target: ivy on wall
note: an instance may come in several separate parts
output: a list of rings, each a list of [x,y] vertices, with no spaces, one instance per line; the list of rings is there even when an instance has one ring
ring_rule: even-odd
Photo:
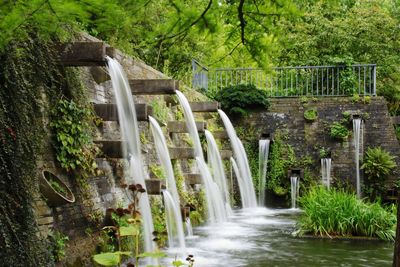
[[[0,257],[4,266],[48,266],[52,264],[51,256],[46,247],[45,241],[38,238],[34,215],[31,206],[33,193],[37,188],[37,178],[36,161],[43,148],[44,123],[43,118],[48,107],[45,108],[43,100],[47,98],[49,103],[60,94],[62,77],[53,61],[54,56],[51,50],[44,44],[38,41],[37,36],[31,35],[24,43],[11,43],[0,56],[0,114],[0,192],[1,196],[0,201]]]

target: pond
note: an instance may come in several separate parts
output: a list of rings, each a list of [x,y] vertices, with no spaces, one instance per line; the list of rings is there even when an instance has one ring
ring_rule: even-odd
[[[196,227],[193,232],[195,236],[187,240],[188,254],[194,254],[196,267],[205,266],[209,267],[224,266],[236,267],[241,266],[263,267],[268,266],[345,266],[391,266],[393,254],[393,244],[388,242],[365,240],[339,240],[307,238],[296,238],[291,235],[295,228],[296,219],[299,215],[299,211],[293,210],[274,210],[259,208],[244,210],[236,210],[230,221],[221,225]]]

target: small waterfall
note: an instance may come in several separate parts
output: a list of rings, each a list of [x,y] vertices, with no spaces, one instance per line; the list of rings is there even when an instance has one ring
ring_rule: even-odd
[[[193,235],[193,230],[191,222],[190,217],[187,217],[185,221],[185,223],[187,234],[188,237],[192,237]]]
[[[164,136],[161,128],[158,123],[153,117],[149,116],[150,127],[152,132],[155,145],[158,156],[164,171],[166,175],[167,183],[167,189],[171,194],[177,206],[180,206],[180,202],[179,195],[177,190],[176,183],[170,156],[166,140]]]
[[[210,172],[205,162],[200,157],[196,157],[197,164],[204,183],[205,190],[207,202],[207,207],[209,218],[211,223],[218,223],[226,221],[228,216],[227,212],[226,207],[223,200],[223,196],[217,184],[213,180]]]
[[[321,168],[322,184],[324,184],[329,190],[330,186],[330,182],[331,183],[330,179],[331,169],[331,158],[322,158],[321,161]]]
[[[291,208],[293,209],[297,208],[297,199],[299,195],[299,178],[294,176],[292,177],[290,177],[291,183]]]
[[[213,136],[209,131],[205,130],[205,134],[207,141],[207,150],[208,164],[211,169],[212,175],[220,190],[223,194],[224,201],[228,214],[231,214],[232,208],[231,210],[230,201],[228,187],[223,164],[221,156],[216,142]]]
[[[180,103],[183,109],[186,125],[188,129],[190,135],[194,143],[195,154],[196,158],[197,165],[203,180],[206,196],[208,208],[208,213],[211,224],[212,223],[222,222],[227,220],[227,208],[224,202],[224,198],[218,185],[213,181],[212,176],[205,161],[199,136],[195,122],[193,114],[188,101],[184,95],[180,91],[176,91],[177,96]]]
[[[194,143],[195,155],[197,157],[199,157],[204,160],[204,157],[200,140],[195,121],[190,105],[186,97],[181,92],[177,90],[176,92],[179,102],[183,109],[186,125],[188,129],[190,135]]]
[[[167,190],[163,190],[162,194],[163,194],[165,209],[166,217],[166,221],[168,236],[168,244],[169,248],[180,248],[181,250],[185,250],[185,238],[182,219],[180,209],[178,205],[176,205],[175,201],[171,195]],[[182,256],[186,251],[181,251]]]
[[[243,204],[246,200],[245,201],[246,195],[246,191],[245,193],[244,188],[245,188],[243,180],[240,174],[239,169],[235,160],[232,156],[230,159],[231,165],[232,168],[234,173],[237,178],[238,183],[239,187],[239,189],[241,197],[241,201]]]
[[[269,153],[270,139],[267,139],[263,140],[259,140],[259,205],[264,207],[265,203],[265,193],[266,179],[267,173],[268,157]]]
[[[242,204],[244,208],[249,208],[257,206],[257,201],[251,174],[246,153],[242,143],[237,136],[234,128],[231,122],[227,116],[222,110],[218,110],[220,116],[223,122],[229,137],[238,168],[239,176],[243,181],[242,187],[239,189],[244,192],[244,197],[242,200]]]
[[[124,157],[129,160],[129,175],[130,183],[140,183],[146,190],[145,179],[145,175],[143,163],[141,156],[140,141],[136,112],[132,94],[127,77],[121,65],[114,59],[107,57],[107,66],[111,79],[116,98],[119,121],[124,146],[123,147]],[[142,194],[139,202],[139,206],[143,222],[143,228],[144,248],[146,252],[151,252],[155,250],[156,246],[153,240],[153,236],[154,228],[149,200],[147,193]],[[157,262],[157,260],[149,259],[153,264]]]
[[[353,133],[354,137],[355,153],[356,173],[356,189],[357,197],[360,198],[361,196],[360,174],[359,158],[360,148],[361,126],[362,122],[360,118],[356,118],[358,119],[353,119]]]

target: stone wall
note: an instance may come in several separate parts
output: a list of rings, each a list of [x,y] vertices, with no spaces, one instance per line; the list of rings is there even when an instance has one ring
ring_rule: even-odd
[[[310,99],[290,98],[271,99],[271,105],[268,111],[253,111],[246,119],[235,120],[235,126],[248,127],[253,127],[258,136],[252,138],[260,139],[262,134],[273,134],[279,129],[288,131],[288,142],[293,148],[298,158],[309,154],[314,162],[314,175],[320,176],[319,149],[323,147],[331,149],[332,165],[332,176],[337,179],[346,180],[355,186],[356,172],[353,134],[342,142],[331,138],[329,134],[329,127],[333,122],[343,120],[343,112],[347,111],[352,115],[359,115],[363,120],[362,138],[360,156],[361,160],[367,147],[375,147],[380,146],[395,156],[398,166],[400,166],[400,147],[395,135],[394,129],[387,108],[386,101],[381,97],[373,97],[369,105],[361,100],[357,102],[348,97],[326,97]],[[304,118],[304,111],[311,108],[317,109],[318,117],[315,122],[307,122]],[[388,181],[388,185],[392,186],[399,173],[398,167]],[[347,128],[352,132],[352,125],[350,121]],[[361,170],[361,180],[363,175]]]

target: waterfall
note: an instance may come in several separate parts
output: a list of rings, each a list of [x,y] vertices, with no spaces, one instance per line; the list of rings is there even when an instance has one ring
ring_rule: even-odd
[[[242,187],[240,188],[241,192],[243,191],[245,196],[242,200],[242,204],[244,208],[249,208],[257,206],[256,196],[254,188],[251,174],[246,153],[242,143],[237,136],[234,128],[231,122],[227,116],[222,110],[217,110],[223,122],[229,137],[233,151],[234,156],[236,160],[237,165],[239,174],[239,176],[243,181]]]
[[[224,202],[227,210],[228,214],[231,214],[231,210],[228,186],[226,178],[223,164],[221,156],[216,142],[213,136],[209,131],[205,130],[205,134],[207,141],[207,149],[208,165],[210,166],[213,177],[223,195]]]
[[[204,160],[204,157],[200,140],[195,121],[190,105],[188,101],[184,95],[179,91],[177,90],[176,92],[179,102],[183,109],[186,125],[188,129],[190,135],[194,143],[195,156],[200,158]]]
[[[193,235],[193,230],[191,222],[190,217],[187,217],[185,221],[186,228],[187,234],[188,237],[192,237]]]
[[[180,202],[179,195],[177,190],[176,183],[170,156],[166,140],[164,136],[161,128],[158,123],[153,117],[149,116],[150,127],[153,135],[154,142],[159,159],[166,176],[167,182],[167,188],[170,193],[175,201],[176,205],[180,206]]]
[[[353,119],[353,131],[354,139],[355,153],[356,173],[356,187],[357,197],[360,198],[361,196],[360,174],[359,158],[360,148],[360,146],[361,126],[362,122],[360,118],[356,118],[358,119]]]
[[[129,159],[129,183],[140,183],[146,190],[145,179],[145,175],[143,163],[141,156],[140,141],[136,112],[132,94],[127,77],[123,70],[121,65],[114,59],[107,57],[107,66],[109,74],[111,78],[112,84],[115,94],[118,113],[119,121],[123,143],[123,148],[124,158]],[[139,202],[139,206],[143,222],[143,226],[144,248],[146,252],[151,252],[155,250],[156,246],[153,240],[154,227],[151,212],[149,200],[147,193],[142,193]],[[157,261],[151,260],[153,262]]]
[[[296,206],[298,195],[299,197],[299,178],[294,176],[292,177],[290,177],[291,183],[291,208],[293,209],[297,208],[297,204]]]
[[[270,140],[268,139],[264,139],[266,140],[259,140],[259,205],[264,207],[265,203],[265,192],[266,180],[267,172],[268,158],[269,152]]]
[[[240,174],[238,166],[234,158],[232,156],[230,159],[232,170],[233,168],[233,172],[237,178],[241,198],[241,202],[244,203],[247,201],[246,198],[246,193],[244,190],[245,187],[244,184],[243,180]]]
[[[331,183],[330,179],[331,167],[331,158],[322,158],[321,161],[321,170],[322,182],[329,190],[330,186],[330,182]]]
[[[226,207],[223,200],[223,196],[217,184],[213,180],[210,172],[204,160],[197,156],[196,159],[199,169],[201,175],[203,180],[206,196],[207,203],[207,207],[210,223],[218,223],[226,221],[228,216],[227,212]]]
[[[223,222],[227,220],[227,211],[226,206],[223,199],[225,198],[222,194],[220,189],[216,182],[213,181],[212,176],[205,162],[201,144],[199,136],[195,122],[193,114],[188,101],[184,95],[180,91],[176,91],[177,96],[180,103],[183,109],[184,113],[185,121],[190,135],[194,143],[195,154],[197,165],[199,169],[201,176],[203,180],[204,186],[207,202],[209,219],[211,223]]]
[[[167,190],[163,190],[162,194],[163,194],[165,209],[166,218],[166,222],[168,237],[168,244],[169,248],[180,248],[180,250],[185,250],[185,243],[183,225],[180,209],[171,195]],[[181,255],[185,254],[185,251],[180,251]]]

